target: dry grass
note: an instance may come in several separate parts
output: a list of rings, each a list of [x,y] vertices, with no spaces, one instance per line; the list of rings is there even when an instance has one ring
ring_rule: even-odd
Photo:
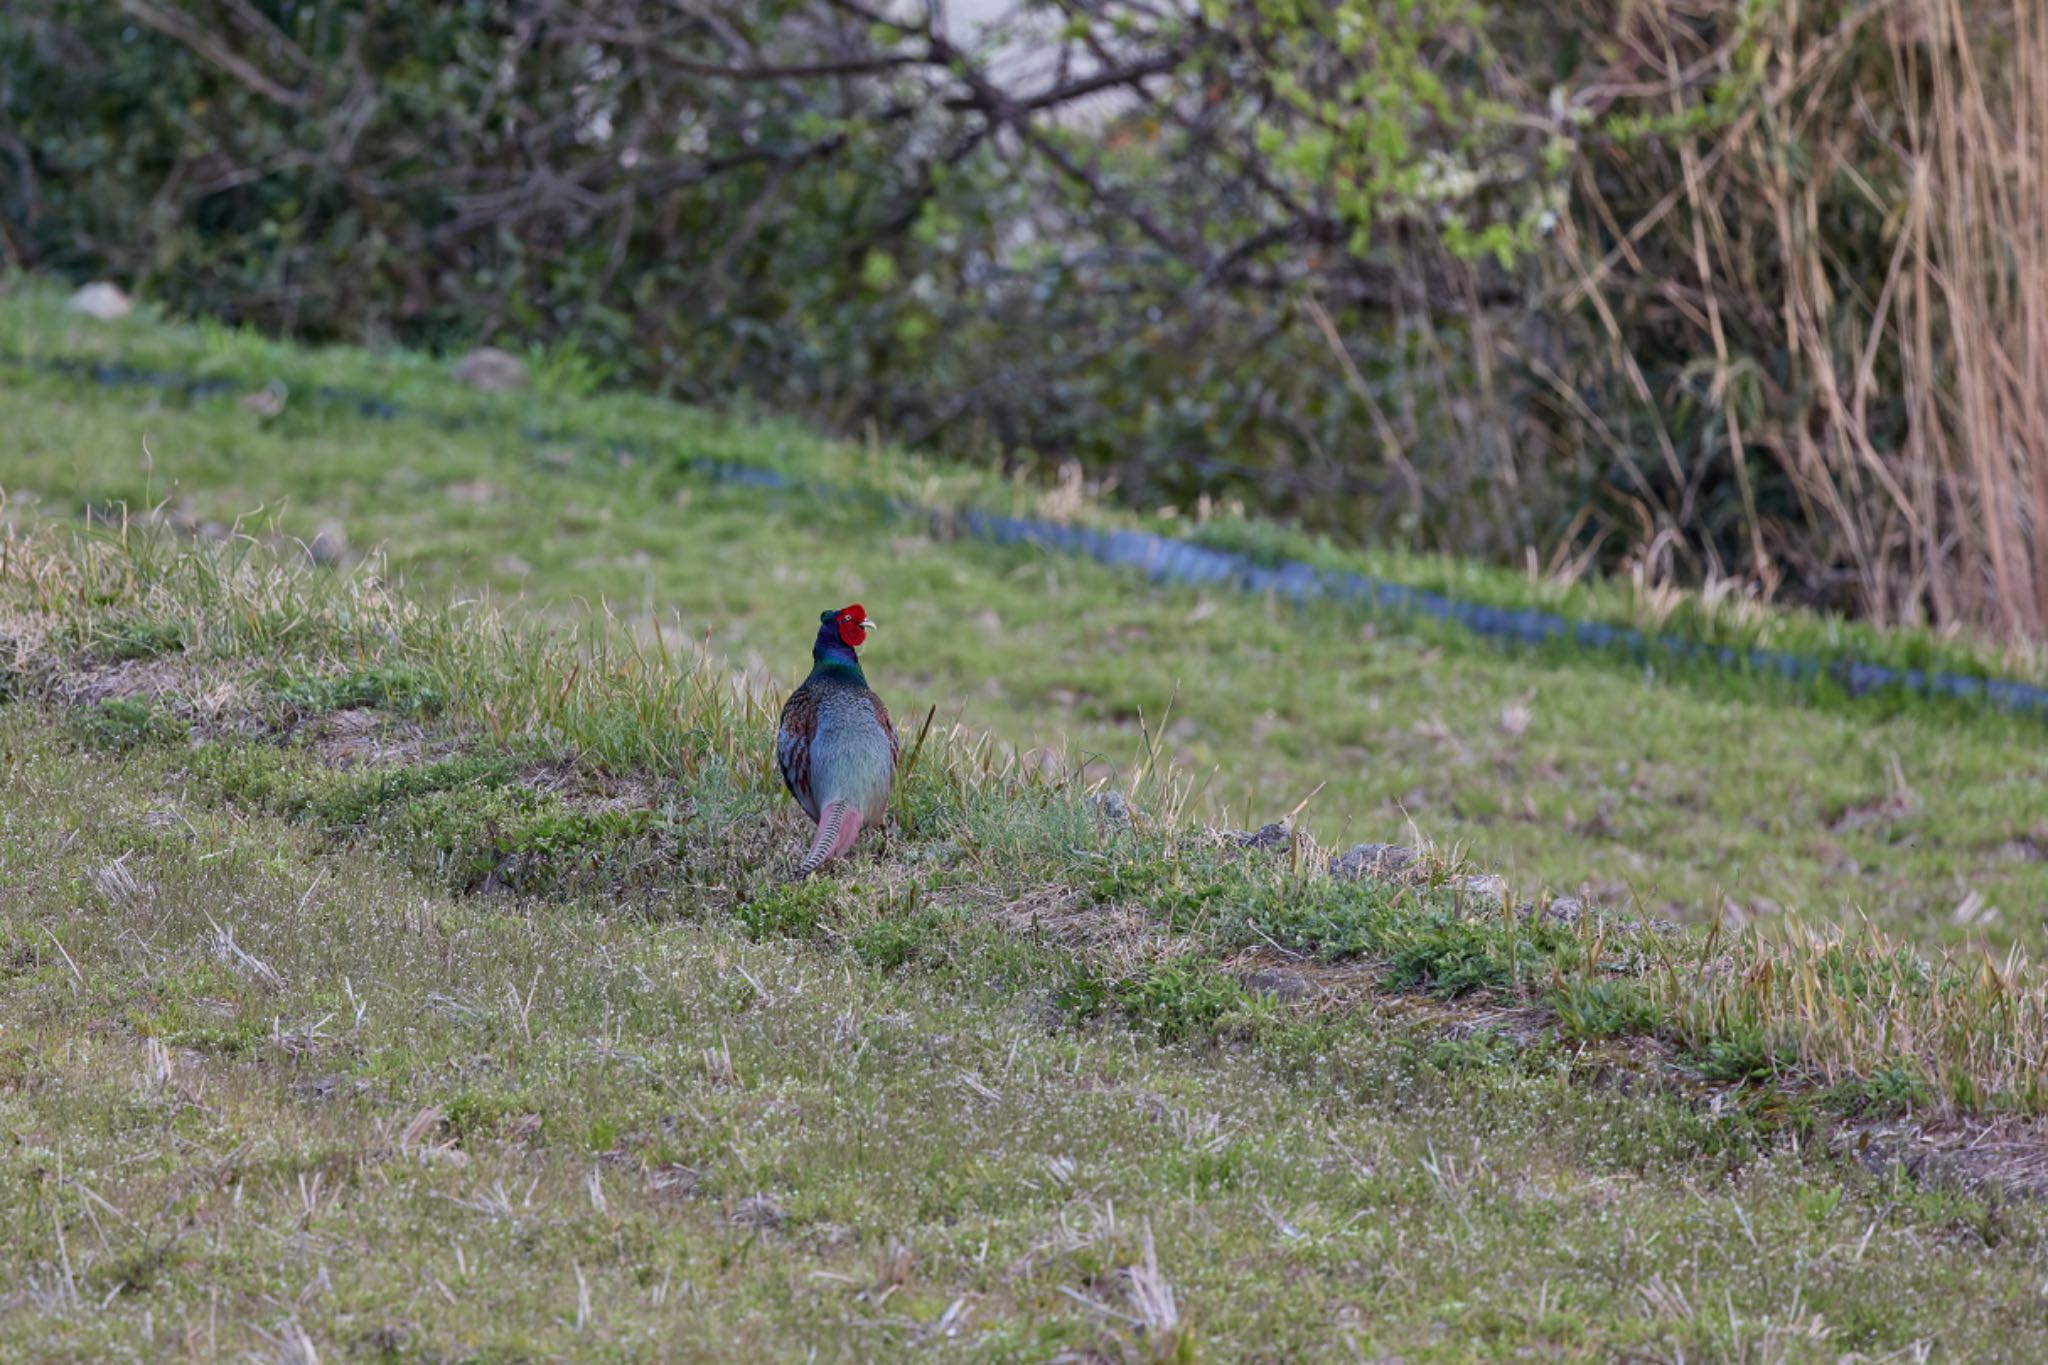
[[[1883,623],[1930,622],[2037,642],[2048,629],[2048,564],[2037,529],[2048,524],[2048,170],[2048,23],[2030,0],[1898,0],[1887,4],[1759,6],[1716,27],[1714,47],[1697,37],[1695,6],[1661,0],[1631,8],[1623,63],[1641,79],[1628,87],[1629,113],[1664,125],[1640,150],[1610,160],[1641,179],[1624,198],[1649,210],[1625,222],[1589,169],[1577,186],[1584,218],[1563,223],[1566,305],[1585,304],[1615,379],[1648,413],[1711,412],[1706,432],[1653,419],[1647,459],[1609,440],[1635,512],[1639,564],[1656,580],[1689,555],[1694,579],[1746,575],[1770,593],[1788,579]],[[1705,483],[1727,471],[1736,479],[1746,564],[1724,565],[1700,532]],[[1635,352],[1648,334],[1658,334],[1659,360]]]

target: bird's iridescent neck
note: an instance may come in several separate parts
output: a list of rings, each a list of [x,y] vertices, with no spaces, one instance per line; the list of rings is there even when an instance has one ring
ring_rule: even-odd
[[[813,650],[814,666],[810,677],[815,680],[831,679],[849,681],[865,685],[865,679],[855,650],[837,637],[836,632],[829,637],[822,633]]]

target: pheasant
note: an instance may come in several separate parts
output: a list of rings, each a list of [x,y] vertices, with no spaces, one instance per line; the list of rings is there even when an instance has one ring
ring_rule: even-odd
[[[856,653],[876,623],[856,604],[822,614],[812,654],[814,665],[806,681],[793,692],[782,709],[776,744],[777,763],[788,789],[818,828],[814,839],[796,872],[803,877],[850,849],[864,825],[878,824],[883,819],[897,764],[899,743],[884,703],[868,686]]]

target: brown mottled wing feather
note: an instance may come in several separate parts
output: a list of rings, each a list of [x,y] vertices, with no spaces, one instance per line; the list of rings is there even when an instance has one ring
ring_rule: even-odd
[[[811,819],[818,820],[819,810],[811,778],[811,745],[817,734],[819,703],[817,690],[807,682],[790,695],[781,713],[776,744],[776,755],[779,769],[789,791]]]

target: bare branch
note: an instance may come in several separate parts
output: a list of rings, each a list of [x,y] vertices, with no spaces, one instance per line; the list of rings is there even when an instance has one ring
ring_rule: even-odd
[[[181,42],[252,90],[275,102],[297,109],[309,108],[312,100],[305,93],[283,87],[225,46],[219,39],[182,11],[161,9],[147,0],[122,0],[123,11],[145,25]]]

